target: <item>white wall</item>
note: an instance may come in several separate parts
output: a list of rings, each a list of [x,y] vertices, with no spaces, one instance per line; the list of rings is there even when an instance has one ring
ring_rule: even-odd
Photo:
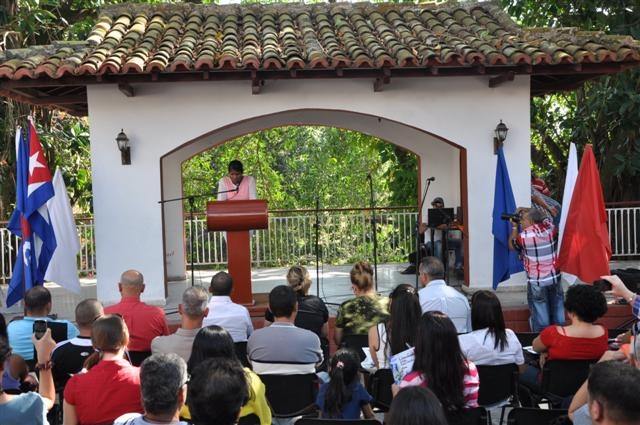
[[[145,274],[147,286],[145,300],[161,304],[164,299],[163,243],[167,244],[167,277],[184,277],[184,247],[179,203],[165,205],[166,241],[162,237],[163,215],[158,200],[181,196],[180,161],[216,144],[259,129],[289,124],[313,124],[343,127],[371,134],[409,149],[421,156],[421,181],[435,175],[429,197],[442,195],[450,206],[460,205],[459,152],[454,144],[467,150],[468,166],[467,170],[471,287],[487,287],[491,285],[492,255],[491,217],[496,160],[492,150],[493,130],[501,118],[510,128],[505,150],[517,203],[529,204],[529,78],[520,77],[490,90],[487,77],[451,77],[447,78],[395,79],[380,92],[373,92],[371,80],[291,80],[267,81],[260,95],[252,95],[249,81],[238,81],[168,84],[142,84],[134,86],[137,96],[128,99],[113,86],[89,86],[89,100],[98,276],[98,297],[107,304],[118,299],[116,283],[121,271],[134,267]],[[131,140],[132,165],[122,166],[114,138],[122,127]]]

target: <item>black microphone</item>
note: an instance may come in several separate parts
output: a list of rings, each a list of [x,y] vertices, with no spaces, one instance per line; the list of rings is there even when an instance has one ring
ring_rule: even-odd
[[[426,179],[428,180],[426,181],[435,181],[436,180],[435,177],[431,177]]]
[[[239,192],[239,188],[240,184],[238,183],[237,185],[236,183],[235,192]]]

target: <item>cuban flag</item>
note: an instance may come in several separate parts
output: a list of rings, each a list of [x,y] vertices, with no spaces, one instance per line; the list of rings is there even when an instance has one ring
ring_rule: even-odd
[[[26,291],[35,285],[41,285],[44,281],[44,277],[50,260],[56,248],[56,239],[47,208],[47,201],[54,196],[51,174],[32,120],[29,124],[29,130],[26,142],[21,128],[16,130],[16,160],[17,168],[16,191],[16,208],[12,215],[8,225],[9,230],[21,240],[9,287],[7,298],[7,307],[11,306],[22,299]]]

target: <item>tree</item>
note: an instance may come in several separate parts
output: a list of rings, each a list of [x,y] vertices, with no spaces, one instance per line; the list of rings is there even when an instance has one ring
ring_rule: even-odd
[[[532,99],[532,158],[534,171],[546,176],[560,199],[565,175],[569,143],[574,142],[580,151],[588,142],[593,145],[598,162],[604,195],[607,201],[620,201],[637,200],[640,196],[640,141],[637,120],[640,115],[640,73],[637,69],[627,71],[588,82],[573,92],[548,95]],[[640,14],[637,1],[625,0],[606,2],[594,0],[571,1],[567,0],[544,1],[534,0],[503,0],[502,4],[511,15],[527,26],[577,27],[583,30],[596,31],[600,30],[616,34],[626,34],[638,38],[640,34]]]

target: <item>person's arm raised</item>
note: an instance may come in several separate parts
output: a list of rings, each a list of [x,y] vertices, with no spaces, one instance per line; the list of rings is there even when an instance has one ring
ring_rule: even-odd
[[[36,366],[39,371],[39,393],[44,400],[47,410],[50,410],[53,406],[56,397],[51,367],[51,353],[55,347],[56,343],[51,336],[51,329],[48,327],[45,333],[39,340],[32,334],[32,341],[36,349],[39,363]]]

